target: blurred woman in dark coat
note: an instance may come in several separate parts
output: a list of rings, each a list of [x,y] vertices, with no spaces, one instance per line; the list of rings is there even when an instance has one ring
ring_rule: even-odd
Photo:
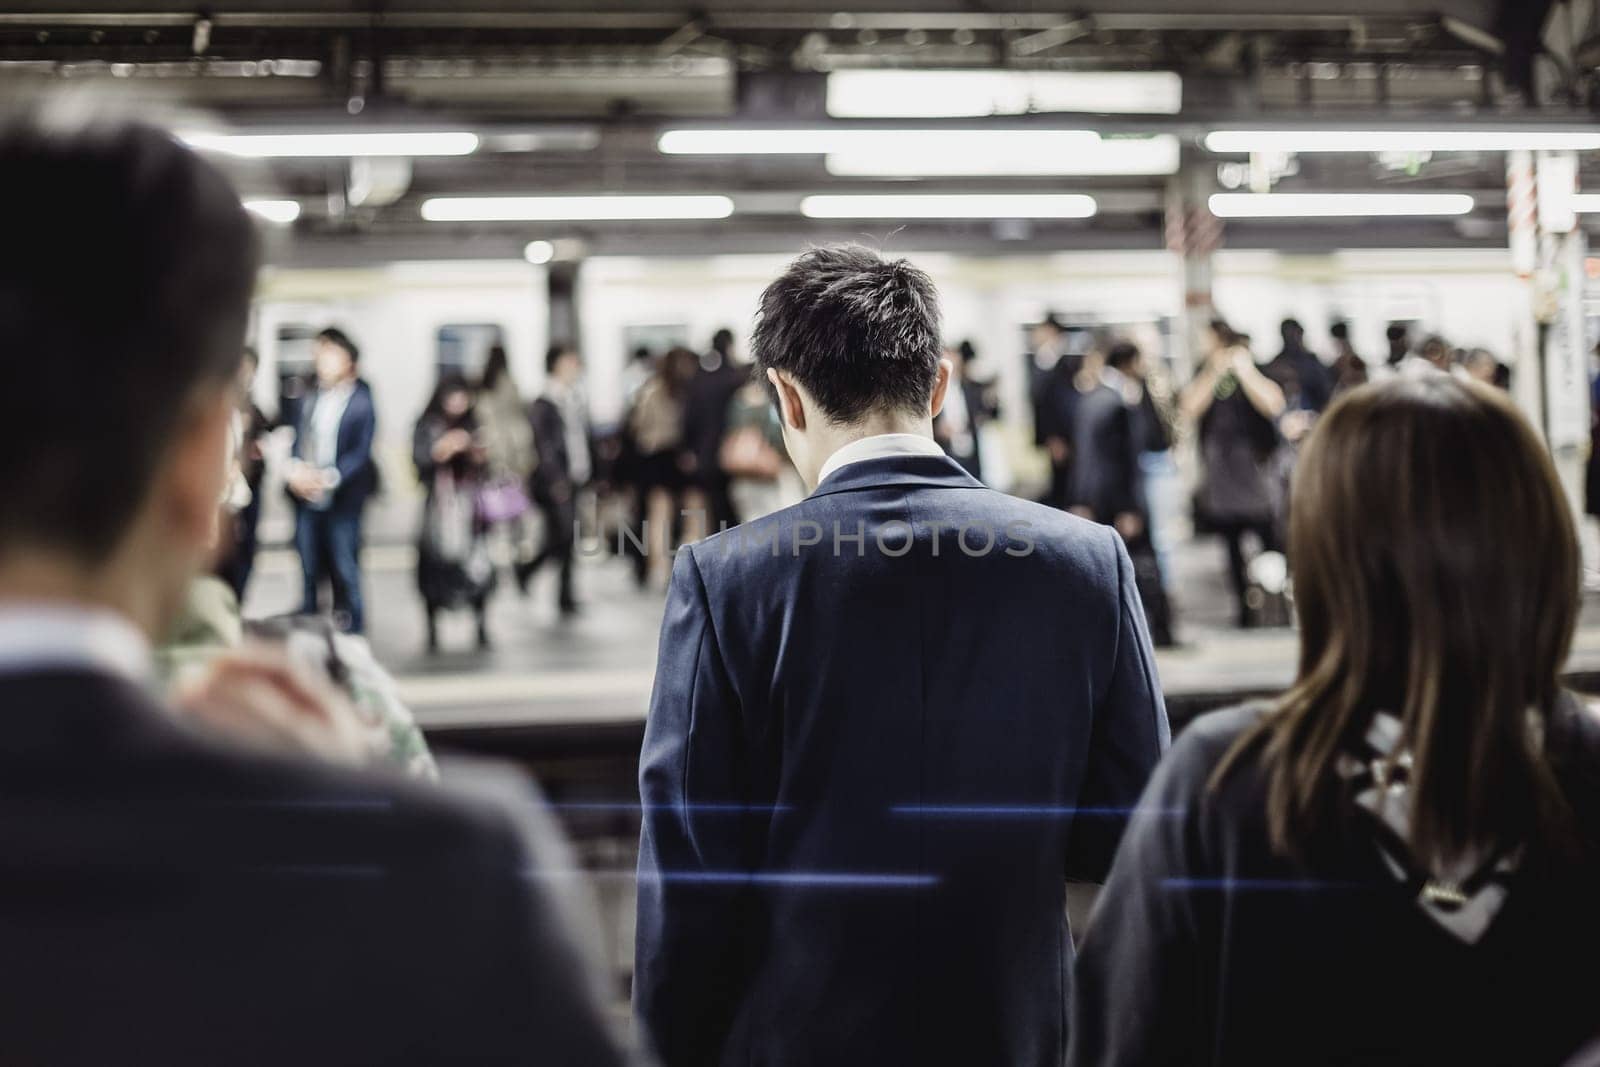
[[[438,650],[437,616],[440,611],[469,605],[475,613],[479,648],[489,647],[485,606],[495,583],[495,572],[487,546],[487,529],[478,512],[478,495],[488,477],[488,457],[479,437],[472,390],[463,377],[449,376],[441,380],[414,431],[413,460],[427,495],[418,546],[417,583],[427,611],[427,636],[429,652]]]

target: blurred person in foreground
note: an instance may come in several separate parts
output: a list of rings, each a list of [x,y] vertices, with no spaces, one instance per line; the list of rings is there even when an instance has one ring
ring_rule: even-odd
[[[1230,580],[1236,602],[1238,626],[1247,627],[1252,620],[1245,596],[1249,582],[1244,537],[1253,533],[1263,551],[1275,551],[1279,543],[1277,519],[1279,497],[1271,464],[1280,442],[1276,422],[1286,409],[1282,389],[1257,367],[1245,338],[1219,319],[1210,323],[1207,355],[1201,369],[1181,394],[1179,406],[1183,416],[1198,427],[1201,479],[1196,498],[1197,525],[1222,537],[1226,547]]]
[[[558,609],[564,618],[579,612],[573,581],[578,494],[589,481],[593,470],[587,398],[582,383],[584,362],[575,347],[560,342],[550,347],[546,359],[547,384],[545,393],[536,400],[529,411],[538,463],[531,479],[531,495],[543,519],[543,541],[536,557],[514,568],[518,589],[526,596],[532,578],[546,563],[553,562],[558,566]]]
[[[1074,1000],[1072,1063],[1093,1067],[1142,1064],[1557,1063],[1600,1027],[1588,974],[1600,947],[1600,722],[1559,684],[1579,608],[1579,557],[1572,517],[1543,444],[1506,398],[1490,388],[1433,375],[1366,386],[1341,399],[1321,420],[1301,458],[1292,504],[1291,545],[1301,626],[1299,679],[1277,701],[1204,715],[1184,731],[1143,797],[1086,935]]]
[[[320,586],[325,576],[331,586],[334,617],[343,629],[359,634],[366,630],[360,559],[364,509],[379,480],[372,452],[376,429],[376,411],[370,386],[359,377],[359,349],[343,331],[330,327],[318,334],[313,343],[317,387],[303,405],[285,483],[296,507],[295,540],[302,566],[303,586],[302,613],[320,613]]]
[[[0,260],[0,438],[0,597],[0,941],[7,964],[0,979],[0,1045],[7,1062],[61,1065],[135,1061],[179,1065],[522,1063],[613,1064],[624,1058],[607,1032],[597,990],[571,934],[570,903],[557,895],[572,867],[554,832],[528,805],[520,778],[464,772],[450,791],[277,755],[201,728],[235,718],[240,703],[276,709],[284,733],[337,735],[337,720],[312,685],[267,661],[230,661],[186,692],[184,717],[150,694],[150,642],[168,631],[212,545],[225,482],[241,345],[256,273],[253,222],[222,175],[161,130],[103,120],[87,125],[26,116],[0,126],[0,197],[32,207],[12,221],[12,235],[31,253]]]
[[[931,431],[952,379],[941,354],[938,298],[925,272],[858,246],[817,249],[800,256],[763,292],[751,348],[780,411],[788,450],[812,494],[802,503],[684,548],[674,567],[640,765],[643,807],[634,1006],[668,1064],[1001,1064],[1036,1067],[1061,1063],[1072,945],[1063,906],[1067,879],[1099,881],[1130,807],[1169,737],[1129,558],[1113,530],[987,489],[938,448]]]
[[[438,614],[447,610],[469,606],[475,617],[478,649],[487,650],[491,643],[487,622],[487,606],[497,580],[487,541],[488,526],[479,511],[480,495],[488,485],[490,467],[487,450],[482,441],[472,389],[460,375],[452,375],[441,380],[413,431],[413,462],[426,494],[418,542],[417,571],[418,589],[425,605],[427,650],[432,653],[439,651]]]

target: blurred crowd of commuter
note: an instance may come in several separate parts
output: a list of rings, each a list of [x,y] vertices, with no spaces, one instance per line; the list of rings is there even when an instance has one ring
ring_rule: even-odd
[[[1034,329],[1033,399],[1036,440],[1049,456],[1051,471],[1047,502],[1117,528],[1141,572],[1141,589],[1157,646],[1174,641],[1173,615],[1144,475],[1180,438],[1194,440],[1198,470],[1192,504],[1193,532],[1223,541],[1238,627],[1287,623],[1286,568],[1282,555],[1290,484],[1301,443],[1334,398],[1368,381],[1443,372],[1509,390],[1509,369],[1485,349],[1457,350],[1433,334],[1414,347],[1408,327],[1397,322],[1387,329],[1388,357],[1372,366],[1351,346],[1347,322],[1331,326],[1330,360],[1308,347],[1304,327],[1293,318],[1282,321],[1278,353],[1263,360],[1248,337],[1216,318],[1202,332],[1193,378],[1178,388],[1131,343],[1103,331],[1069,328],[1050,315]]]

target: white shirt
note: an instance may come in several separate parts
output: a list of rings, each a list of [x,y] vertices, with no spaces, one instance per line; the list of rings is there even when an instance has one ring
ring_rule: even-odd
[[[587,483],[592,472],[592,460],[589,449],[587,400],[581,386],[575,384],[565,388],[552,384],[549,394],[562,416],[564,437],[568,455],[568,475],[574,486],[581,486]]]
[[[313,465],[321,469],[336,468],[338,456],[338,435],[341,422],[355,390],[354,382],[347,381],[331,388],[322,390],[317,395],[311,416],[310,431],[311,438],[309,453],[305,458]]]
[[[945,456],[944,450],[932,439],[918,434],[891,433],[868,436],[851,441],[834,452],[824,463],[819,472],[818,480],[819,484],[846,465],[867,460],[898,456]]]
[[[0,675],[50,669],[86,670],[120,677],[143,684],[150,670],[150,648],[144,635],[126,619],[108,610],[61,602],[37,601],[0,602]]]

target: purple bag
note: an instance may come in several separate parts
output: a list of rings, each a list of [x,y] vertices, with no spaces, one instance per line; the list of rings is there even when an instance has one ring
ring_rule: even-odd
[[[476,497],[476,514],[481,523],[492,526],[517,519],[529,511],[531,504],[525,491],[517,482],[508,480],[488,483],[479,490]]]

